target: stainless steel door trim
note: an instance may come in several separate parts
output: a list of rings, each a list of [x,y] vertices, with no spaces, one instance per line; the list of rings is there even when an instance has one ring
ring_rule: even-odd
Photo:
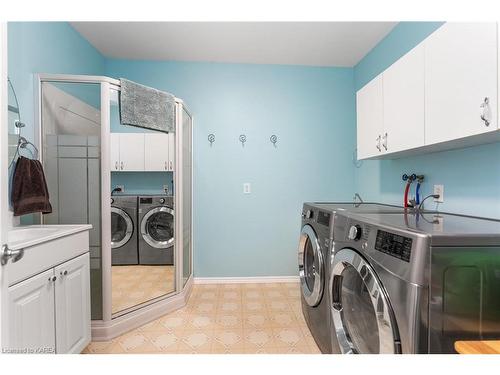
[[[301,231],[299,242],[298,256],[299,272],[302,294],[307,304],[312,307],[317,306],[321,300],[323,294],[324,282],[323,280],[324,276],[324,261],[318,238],[313,228],[309,225],[304,225]],[[318,259],[318,265],[317,269],[313,265],[314,279],[314,284],[312,290],[310,290],[306,283],[305,266],[304,258],[306,245],[309,239],[313,247],[314,255],[315,259]]]
[[[150,218],[155,214],[161,212],[165,212],[171,214],[174,218],[174,210],[170,208],[162,206],[163,207],[155,207],[149,210],[143,217],[140,224],[141,230],[141,235],[144,240],[151,246],[155,248],[162,249],[166,249],[172,247],[174,244],[174,237],[173,237],[166,241],[157,241],[148,233],[147,228],[147,223]]]
[[[333,330],[335,333],[341,350],[343,354],[349,354],[358,353],[351,340],[343,321],[343,316],[344,312],[342,306],[341,297],[337,294],[341,293],[341,288],[342,272],[349,266],[353,267],[358,273],[367,288],[376,316],[377,325],[379,333],[379,347],[380,353],[387,354],[396,354],[400,353],[400,344],[397,335],[397,326],[395,322],[394,315],[385,291],[378,277],[373,269],[365,259],[354,250],[349,248],[344,248],[335,254],[332,261],[332,266],[329,284],[331,318],[333,323]],[[333,293],[335,288],[337,293]]]
[[[116,249],[121,247],[127,243],[131,238],[133,234],[134,230],[134,228],[132,220],[129,214],[124,211],[124,210],[117,207],[111,207],[111,214],[114,214],[113,213],[118,215],[125,220],[126,224],[126,233],[122,240],[115,242],[111,241],[111,247],[112,249]]]

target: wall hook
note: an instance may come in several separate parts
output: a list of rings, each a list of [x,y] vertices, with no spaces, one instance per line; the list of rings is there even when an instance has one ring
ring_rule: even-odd
[[[212,146],[212,145],[215,141],[215,135],[211,133],[211,134],[208,135],[208,141],[210,142],[210,146]]]
[[[270,136],[270,142],[274,145],[272,146],[277,147],[276,144],[278,140],[278,137],[274,134]]]
[[[239,136],[239,140],[242,144],[242,147],[244,147],[244,145],[247,139],[246,135],[242,134]]]

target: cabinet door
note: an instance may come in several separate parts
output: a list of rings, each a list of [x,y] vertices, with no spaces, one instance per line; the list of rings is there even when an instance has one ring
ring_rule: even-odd
[[[125,171],[144,171],[144,133],[120,133],[120,170]]]
[[[53,269],[37,275],[27,280],[14,285],[8,288],[8,318],[9,322],[8,345],[8,349],[45,353],[54,353],[56,345],[55,340],[54,307],[54,283],[58,281],[51,280],[54,275]]]
[[[169,143],[168,152],[169,153],[168,158],[168,169],[169,171],[173,171],[175,167],[175,133],[169,133],[168,136]]]
[[[110,170],[113,171],[118,171],[120,166],[120,162],[119,157],[120,157],[119,150],[120,138],[120,134],[118,133],[111,133],[110,138]]]
[[[56,349],[57,353],[80,353],[90,342],[91,334],[90,291],[89,254],[86,253],[55,268],[55,275],[57,276],[55,293],[56,337]]]
[[[169,170],[169,134],[145,134],[145,171],[165,171]]]
[[[495,23],[447,23],[430,35],[424,43],[425,47],[425,144],[431,144],[497,130],[497,31]],[[481,118],[483,111],[481,107],[486,97],[488,100],[487,110],[490,123],[488,127]]]
[[[425,101],[424,94],[424,45],[419,45],[391,66],[383,73],[384,131],[382,135],[382,151],[388,153],[411,149],[424,145],[424,134],[425,124],[424,105]]]
[[[383,128],[383,80],[382,75],[379,75],[365,86],[357,92],[356,100],[357,106],[357,148],[358,159],[362,159],[376,156],[381,154],[381,139]]]

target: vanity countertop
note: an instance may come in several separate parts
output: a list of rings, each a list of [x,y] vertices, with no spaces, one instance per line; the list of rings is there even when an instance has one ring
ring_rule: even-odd
[[[84,224],[80,225],[32,225],[15,227],[8,231],[8,245],[11,250],[16,250],[31,247],[37,245],[63,237],[81,232],[90,230],[93,226],[89,224]]]

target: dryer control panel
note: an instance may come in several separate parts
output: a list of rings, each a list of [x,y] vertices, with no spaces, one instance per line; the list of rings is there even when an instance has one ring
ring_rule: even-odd
[[[412,243],[412,239],[410,238],[380,230],[378,230],[376,238],[375,249],[379,251],[400,259],[406,262],[410,261]]]

